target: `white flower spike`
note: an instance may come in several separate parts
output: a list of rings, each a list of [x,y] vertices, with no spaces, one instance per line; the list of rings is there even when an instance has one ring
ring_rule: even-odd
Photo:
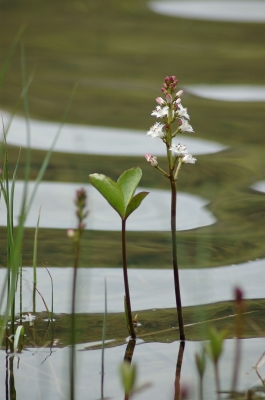
[[[164,138],[166,134],[164,130],[163,132],[163,129],[165,125],[161,123],[156,122],[153,126],[151,126],[149,131],[147,132],[147,136],[151,136],[153,138]]]

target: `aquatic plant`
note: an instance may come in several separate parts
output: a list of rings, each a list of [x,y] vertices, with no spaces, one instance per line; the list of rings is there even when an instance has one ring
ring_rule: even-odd
[[[170,181],[171,193],[171,223],[172,245],[172,254],[176,301],[180,336],[180,340],[185,340],[184,324],[183,321],[181,299],[177,255],[176,230],[176,211],[177,181],[179,172],[182,164],[194,164],[197,160],[187,150],[186,146],[179,143],[176,145],[172,142],[178,133],[189,132],[194,132],[192,127],[189,122],[190,118],[186,108],[182,107],[181,100],[182,90],[176,91],[178,81],[175,76],[165,77],[161,90],[165,98],[159,97],[156,98],[157,106],[151,115],[161,119],[164,123],[156,122],[146,134],[152,138],[158,138],[162,140],[166,146],[166,151],[168,163],[168,172],[164,171],[158,164],[157,157],[150,154],[145,155],[147,162],[160,171]],[[177,128],[173,130],[173,125],[176,121],[178,124]]]
[[[76,230],[68,229],[67,233],[68,237],[73,240],[74,264],[73,272],[72,291],[71,316],[71,340],[70,361],[69,365],[70,371],[70,396],[71,400],[75,400],[75,371],[76,367],[75,362],[75,336],[76,332],[75,313],[76,298],[77,284],[77,273],[78,269],[80,248],[81,240],[82,235],[85,228],[85,219],[88,215],[88,211],[86,210],[87,196],[85,189],[81,188],[80,190],[77,190],[75,199],[74,201],[76,206],[77,226]]]
[[[132,168],[126,171],[118,178],[117,183],[107,176],[100,174],[89,174],[89,182],[97,189],[108,202],[120,216],[122,221],[122,250],[123,270],[125,293],[125,312],[128,330],[132,338],[136,337],[133,323],[131,307],[127,268],[126,245],[126,221],[133,211],[135,211],[149,192],[141,192],[134,195],[135,192],[142,175],[142,170],[138,167]]]

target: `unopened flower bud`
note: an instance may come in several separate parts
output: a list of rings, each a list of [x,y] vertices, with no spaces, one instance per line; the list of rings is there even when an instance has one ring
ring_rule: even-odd
[[[172,98],[171,94],[166,94],[166,99],[167,103],[172,103]]]
[[[183,90],[179,90],[176,94],[176,96],[180,97],[184,92]]]
[[[150,166],[156,167],[158,164],[157,157],[155,156],[150,156],[152,155],[148,153],[144,155],[146,156],[145,157],[147,161],[148,162],[152,165]]]
[[[161,105],[165,104],[165,100],[161,97],[157,97],[156,100],[156,102],[160,105]]]
[[[234,288],[234,293],[235,301],[237,305],[238,306],[240,307],[242,305],[243,301],[243,292],[241,288],[237,287]]]
[[[67,234],[68,238],[73,238],[75,235],[75,231],[74,230],[70,228],[70,229],[67,230]]]

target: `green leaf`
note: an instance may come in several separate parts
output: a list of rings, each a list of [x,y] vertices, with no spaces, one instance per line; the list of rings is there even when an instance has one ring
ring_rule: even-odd
[[[122,191],[119,185],[110,178],[102,174],[89,174],[89,180],[92,185],[97,189],[108,202],[119,214],[123,219],[125,212],[124,200],[124,196]]]
[[[125,218],[127,219],[130,214],[138,208],[143,200],[149,193],[150,192],[141,192],[137,194],[130,200],[130,201],[126,209]]]
[[[129,395],[131,391],[132,391],[135,384],[137,374],[137,370],[135,365],[131,365],[128,361],[125,361],[121,364],[120,369],[120,374],[124,390],[126,395]]]
[[[207,348],[209,354],[215,364],[217,363],[223,349],[223,343],[224,339],[226,336],[226,332],[227,331],[223,330],[219,332],[214,328],[211,328],[209,332],[210,340],[210,341]]]
[[[127,207],[131,199],[134,194],[138,184],[142,176],[142,172],[140,168],[136,167],[137,168],[132,168],[124,172],[119,178],[117,182],[123,193],[124,197],[124,209],[126,210]]]
[[[23,344],[24,334],[24,326],[20,325],[19,325],[16,330],[16,332],[14,338],[14,352],[15,352],[19,349],[17,348],[22,346],[19,346],[19,344],[20,340]]]

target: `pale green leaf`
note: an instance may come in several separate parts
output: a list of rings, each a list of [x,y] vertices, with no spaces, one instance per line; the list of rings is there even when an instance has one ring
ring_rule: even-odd
[[[102,174],[89,174],[89,181],[102,195],[108,202],[119,214],[123,219],[125,214],[124,197],[123,193],[119,185],[110,178]]]
[[[125,211],[131,199],[134,194],[138,184],[142,176],[142,172],[140,168],[139,167],[135,167],[128,170],[123,173],[119,178],[117,182],[123,193],[124,197],[124,203]]]
[[[141,192],[137,194],[131,199],[131,200],[128,205],[126,209],[125,218],[127,219],[130,214],[138,208],[143,200],[149,193],[150,192]]]

